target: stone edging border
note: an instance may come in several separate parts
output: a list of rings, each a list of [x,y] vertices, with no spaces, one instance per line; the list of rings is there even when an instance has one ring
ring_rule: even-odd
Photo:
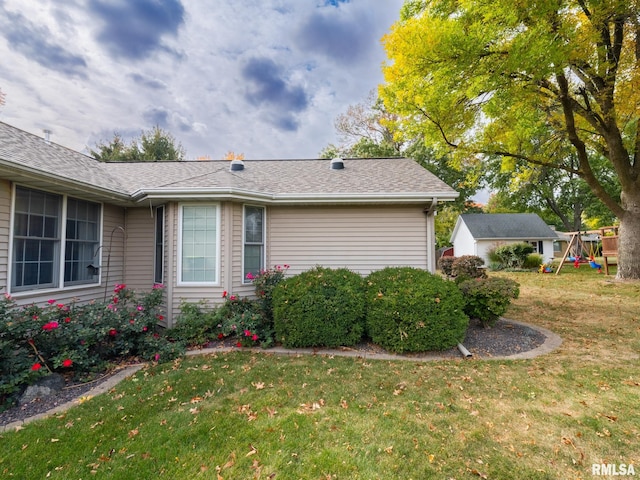
[[[399,360],[419,362],[439,360],[452,360],[449,358],[440,356],[436,353],[421,357],[413,357],[391,354],[370,353],[353,350],[311,349],[299,349],[291,350],[279,347],[269,349],[251,348],[246,348],[242,351],[260,352],[281,355],[327,355],[380,360]],[[549,330],[542,327],[504,318],[504,320],[514,324],[537,330],[545,336],[543,344],[529,351],[506,356],[499,356],[480,359],[489,361],[498,360],[510,360],[531,359],[551,352],[559,347],[562,343],[561,337]],[[121,381],[137,372],[146,365],[140,364],[127,367],[87,392],[82,396],[91,397],[107,392]],[[0,433],[15,429],[36,420],[46,418],[57,413],[65,411],[78,403],[78,398],[60,405],[48,411],[23,420],[10,423],[4,426],[0,426]],[[237,347],[217,347],[198,350],[187,351],[186,356],[192,356],[237,351]]]

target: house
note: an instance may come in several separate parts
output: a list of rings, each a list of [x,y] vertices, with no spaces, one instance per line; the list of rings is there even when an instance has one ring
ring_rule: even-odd
[[[290,264],[290,275],[318,266],[349,268],[362,274],[391,265],[435,269],[434,212],[440,202],[454,200],[459,194],[411,159],[369,159],[146,162],[134,163],[104,163],[0,122],[0,290],[11,294],[19,304],[44,303],[49,299],[83,302],[106,299],[117,282],[134,289],[148,290],[156,283],[165,284],[166,325],[171,326],[183,301],[221,301],[224,290],[239,295],[253,295],[253,287],[246,275],[279,264]]]
[[[554,249],[553,242],[558,239],[556,234],[537,214],[526,214],[516,213],[514,214],[463,214],[458,217],[451,238],[455,256],[470,255],[475,255],[484,259],[485,265],[489,264],[488,253],[491,249],[506,244],[523,242],[530,243],[534,248],[534,252],[542,255],[544,261],[551,261],[554,256]]]

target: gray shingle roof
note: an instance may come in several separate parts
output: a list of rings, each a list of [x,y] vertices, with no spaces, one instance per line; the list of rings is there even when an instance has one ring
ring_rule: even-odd
[[[541,239],[556,239],[558,235],[536,214],[463,214],[459,217],[465,224],[475,239],[521,239],[526,240]]]
[[[457,197],[457,192],[412,160],[403,158],[383,159],[346,159],[344,170],[330,170],[330,161],[325,159],[303,160],[246,160],[244,171],[229,172],[230,161],[204,161],[115,163],[103,163],[85,155],[52,143],[47,143],[44,139],[0,122],[0,163],[3,171],[0,176],[17,180],[38,177],[43,181],[59,182],[69,185],[81,185],[111,194],[127,201],[149,198],[187,198],[191,195],[243,195],[277,202],[310,200],[319,201],[343,200],[348,201],[391,201],[395,200],[426,201],[433,199],[450,200]]]

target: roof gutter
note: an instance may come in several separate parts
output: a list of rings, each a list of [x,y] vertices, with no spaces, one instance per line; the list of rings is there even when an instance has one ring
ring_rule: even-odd
[[[457,196],[457,191],[455,196],[436,197],[429,193],[419,194],[412,193],[408,194],[402,193],[392,194],[383,192],[359,194],[328,193],[320,194],[295,193],[289,194],[279,194],[258,192],[249,190],[224,187],[226,188],[219,188],[184,189],[176,190],[159,189],[139,190],[133,193],[132,198],[135,202],[141,203],[146,201],[161,200],[189,200],[223,199],[247,201],[257,201],[269,204],[306,204],[390,203],[406,204],[410,203],[423,204],[431,201],[431,208],[436,208],[438,201],[453,201]]]

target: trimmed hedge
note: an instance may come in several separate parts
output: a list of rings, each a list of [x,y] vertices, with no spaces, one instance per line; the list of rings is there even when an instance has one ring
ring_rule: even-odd
[[[456,284],[424,270],[408,267],[389,267],[382,270],[373,272],[366,278],[367,290],[367,332],[373,342],[390,351],[398,353],[443,350],[453,347],[463,340],[468,326],[469,319],[463,310],[465,303],[461,293]]]
[[[362,339],[364,332],[364,283],[361,276],[347,269],[331,269],[317,266],[313,269],[287,279],[279,283],[273,291],[273,309],[276,338],[285,348],[310,347],[332,347],[354,345]]]

